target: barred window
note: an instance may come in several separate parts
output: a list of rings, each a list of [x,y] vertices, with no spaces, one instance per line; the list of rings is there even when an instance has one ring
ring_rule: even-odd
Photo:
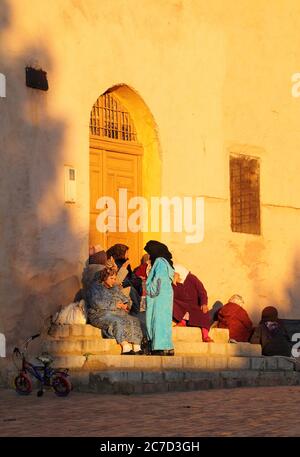
[[[137,142],[137,137],[134,125],[129,113],[110,92],[99,97],[92,109],[90,119],[90,133],[100,137],[133,142]]]
[[[259,159],[242,155],[232,155],[230,158],[230,183],[231,205],[231,227],[232,231],[253,234],[260,234],[260,166]]]

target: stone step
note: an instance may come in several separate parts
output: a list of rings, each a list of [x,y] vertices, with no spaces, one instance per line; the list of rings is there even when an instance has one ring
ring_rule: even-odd
[[[176,355],[184,354],[213,355],[221,356],[225,355],[232,356],[261,356],[261,346],[259,345],[247,343],[229,344],[231,343],[192,343],[179,341],[175,341],[174,347]]]
[[[171,369],[163,371],[153,370],[112,370],[94,371],[90,372],[86,371],[79,371],[71,373],[71,378],[75,391],[105,394],[141,394],[158,393],[176,391],[188,391],[203,390],[215,388],[254,387],[263,386],[296,385],[300,385],[300,373],[288,370],[276,371],[247,370],[239,371],[232,370],[228,371],[219,371],[177,370]]]
[[[88,353],[95,354],[120,354],[121,349],[114,339],[104,339],[101,337],[90,339],[74,339],[70,337],[67,339],[52,339],[48,338],[44,343],[43,350],[53,355],[74,354],[83,355]],[[240,343],[236,344],[224,343],[211,343],[179,341],[175,340],[174,347],[176,354],[220,355],[219,356],[227,355],[230,356],[257,356],[261,355],[261,346],[248,343]]]
[[[110,369],[153,370],[158,370],[162,371],[170,369],[177,370],[183,370],[195,369],[199,371],[242,370],[281,371],[293,371],[295,367],[294,363],[282,357],[264,357],[212,356],[184,354],[186,355],[176,355],[172,357],[166,356],[141,356],[109,355],[91,355],[87,357],[76,355],[62,355],[55,357],[54,367],[77,368],[88,371]]]
[[[82,357],[86,354],[92,354],[96,355],[105,354],[120,354],[121,348],[114,339],[109,339],[103,338],[100,330],[90,325],[60,325],[52,328],[51,336],[46,339],[43,345],[43,350],[55,356],[69,355],[73,357],[77,355]],[[228,344],[229,333],[227,329],[222,329],[214,328],[210,330],[210,335],[215,343],[203,343],[201,331],[199,328],[185,327],[172,327],[175,354],[186,354],[208,355],[219,356],[257,356],[261,355],[261,347],[258,345],[252,345],[248,343]]]
[[[172,334],[174,343],[179,341],[186,342],[191,342],[198,343],[202,342],[202,333],[200,328],[192,327],[172,327]],[[213,339],[215,343],[227,343],[229,339],[229,333],[228,329],[211,328],[209,332],[209,336]]]
[[[62,325],[52,326],[50,334],[51,338],[61,339],[76,338],[81,339],[102,338],[101,333],[99,329],[88,324],[85,325],[77,324],[75,325]],[[202,342],[202,334],[200,328],[190,327],[172,327],[173,341],[198,342]],[[229,333],[227,329],[212,328],[209,333],[210,337],[217,343],[227,343],[229,338]]]
[[[120,354],[121,350],[119,345],[117,344],[115,340],[109,339],[105,339],[98,337],[99,338],[86,339],[52,339],[48,338],[43,345],[43,351],[44,351],[52,355],[62,355],[66,354],[81,355],[92,353],[93,354],[100,354],[104,353],[115,354]]]
[[[56,365],[62,367],[72,366],[78,369],[70,369],[70,378],[75,391],[102,393],[137,394],[173,391],[186,391],[217,388],[229,388],[245,386],[252,386],[300,385],[300,362],[296,365],[285,357],[233,357],[195,356],[187,355],[171,357],[147,356],[116,356],[110,355],[85,357],[68,355],[57,358]],[[0,386],[12,388],[17,371],[11,359],[0,359]]]
[[[101,331],[97,328],[88,324],[84,325],[80,324],[76,324],[72,325],[52,325],[50,332],[50,336],[56,338],[83,337],[87,338],[94,337],[101,337]]]

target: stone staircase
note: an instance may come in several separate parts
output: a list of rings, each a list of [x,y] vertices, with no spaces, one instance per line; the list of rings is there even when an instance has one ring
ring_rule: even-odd
[[[175,357],[147,356],[122,356],[120,347],[114,339],[106,339],[101,336],[100,330],[89,325],[64,325],[52,327],[51,335],[44,340],[43,349],[55,357],[54,366],[69,368],[73,385],[76,391],[114,394],[118,393],[131,394],[150,393],[250,386],[300,385],[300,373],[297,365],[287,358],[281,357],[265,357],[261,355],[261,346],[247,343],[228,344],[228,330],[212,328],[209,334],[215,343],[203,343],[200,328],[173,327],[173,339],[175,350]],[[0,385],[12,387],[16,371],[9,360],[0,360]]]
[[[249,365],[249,357],[261,357],[261,346],[248,343],[240,343],[236,344],[228,343],[229,336],[228,330],[213,328],[209,333],[215,343],[203,343],[200,328],[173,327],[173,337],[175,353],[175,357],[120,356],[120,347],[114,339],[107,339],[102,337],[100,330],[90,325],[62,325],[53,328],[49,337],[44,341],[43,350],[55,356],[55,365],[71,368],[77,368],[90,367],[111,367],[122,368],[129,367],[150,368],[154,366],[157,368],[162,367],[166,364],[182,368],[192,367],[196,368],[225,369],[242,368]]]
[[[147,356],[120,356],[120,346],[112,339],[103,339],[99,330],[89,325],[57,326],[52,332],[52,336],[47,338],[43,349],[55,356],[55,366],[63,366],[71,368],[71,376],[74,387],[78,391],[115,394],[113,393],[134,394],[194,390],[216,388],[225,388],[249,386],[300,385],[300,373],[295,371],[295,365],[284,357],[262,357],[261,352],[261,346],[247,343],[230,344],[228,330],[212,328],[209,335],[214,339],[214,343],[203,343],[200,328],[173,327],[173,338],[175,350],[175,357]]]

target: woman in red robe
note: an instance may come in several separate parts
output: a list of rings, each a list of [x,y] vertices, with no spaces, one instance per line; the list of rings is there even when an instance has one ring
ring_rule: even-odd
[[[218,328],[225,328],[229,329],[229,335],[230,339],[236,342],[248,342],[253,330],[253,324],[246,311],[243,307],[244,303],[243,298],[239,295],[235,294],[229,299],[228,303],[223,306],[218,312]]]
[[[208,301],[207,293],[201,281],[187,269],[183,266],[178,264],[174,265],[176,285],[173,284],[174,295],[173,310],[173,319],[177,322],[179,326],[183,326],[187,325],[193,327],[200,327],[202,332],[202,340],[205,342],[214,342],[208,335],[210,324],[210,317],[208,312],[207,299]]]

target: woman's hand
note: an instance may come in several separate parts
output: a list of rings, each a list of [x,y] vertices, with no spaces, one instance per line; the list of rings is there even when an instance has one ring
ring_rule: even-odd
[[[180,277],[179,273],[175,272],[174,275],[173,280],[173,284],[176,286],[179,281],[180,283]]]
[[[208,305],[207,304],[205,305],[201,305],[201,311],[206,314],[209,310],[208,309]]]
[[[129,311],[128,305],[121,302],[118,302],[116,305],[116,306],[118,309],[122,309],[127,312]]]

